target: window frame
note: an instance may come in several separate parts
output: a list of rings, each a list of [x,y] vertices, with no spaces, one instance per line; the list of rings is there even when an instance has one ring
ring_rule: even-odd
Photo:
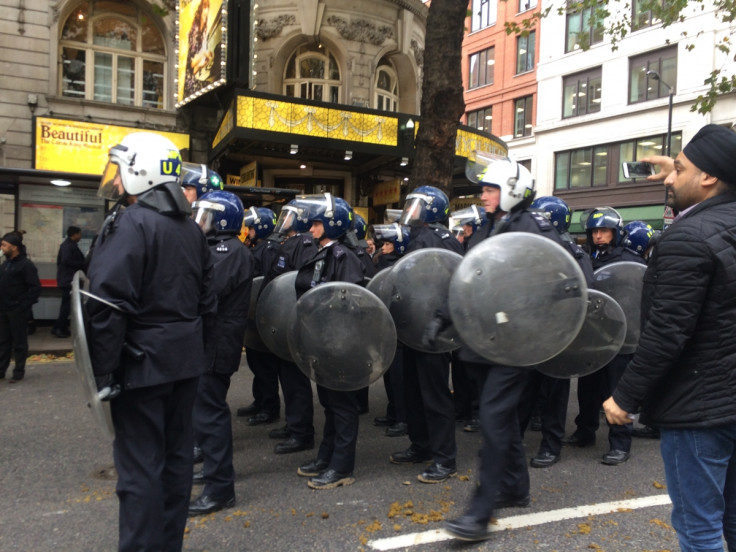
[[[529,31],[528,35],[520,35],[517,37],[516,48],[516,75],[532,72],[535,68],[536,31]],[[523,43],[525,47],[525,53],[521,53]]]
[[[376,70],[376,76],[374,90],[374,109],[393,112],[398,111],[399,101],[400,97],[398,75],[395,69],[389,63],[380,63]],[[378,86],[379,78],[381,72],[385,72],[388,76],[391,84],[392,91],[386,90]],[[382,98],[384,102],[389,102],[393,105],[393,109],[386,109],[378,106]]]
[[[672,94],[676,94],[678,63],[678,52],[677,45],[656,50],[633,56],[629,58],[628,95],[628,104],[632,105],[667,97],[670,91],[668,85],[672,87]],[[655,79],[646,73],[650,71],[656,71],[660,78]],[[643,98],[639,93],[634,100],[635,88],[644,90]],[[656,83],[656,93],[650,93],[654,87],[652,83]]]
[[[514,99],[514,138],[520,138],[530,136],[532,135],[533,121],[533,114],[534,96],[533,94]],[[524,113],[523,131],[519,132],[519,113]],[[521,102],[523,102],[523,106],[521,110],[519,108]]]
[[[494,84],[495,78],[495,46],[491,46],[472,54],[468,57],[468,85],[467,90],[472,90],[486,86],[490,86]],[[483,78],[484,82],[481,82],[481,68],[485,67],[485,71],[483,71]],[[473,86],[474,77],[478,82]],[[478,70],[473,69],[476,62]],[[492,59],[488,56],[492,54]],[[493,63],[488,62],[493,61]]]
[[[595,8],[590,7],[580,10],[576,10],[568,11],[566,15],[565,38],[565,53],[571,53],[585,48],[586,45],[582,43],[587,41],[587,48],[602,42],[604,38],[604,29],[592,24],[592,15]],[[577,40],[571,43],[570,39],[571,31],[571,22],[579,18],[578,26],[580,30],[575,33],[576,37],[586,36],[585,41]]]
[[[497,13],[498,9],[497,4],[497,0],[472,0],[470,9],[471,13],[471,32],[475,32],[495,25],[497,21]],[[486,8],[484,14],[484,7]]]
[[[655,15],[652,10],[641,10],[640,7],[644,0],[632,0],[631,7],[631,30],[633,32],[658,25],[662,23],[662,19],[655,19]],[[659,0],[660,6],[664,8],[665,0]],[[643,23],[639,23],[643,15],[647,21]]]
[[[538,4],[538,0],[518,0],[518,12],[519,14],[536,8]]]
[[[282,92],[284,96],[337,104],[341,102],[343,83],[343,72],[334,54],[327,48],[321,45],[315,47],[303,44],[294,49],[288,57],[284,66],[282,86]],[[324,73],[327,78],[301,77],[301,62],[311,58],[318,59],[324,64]],[[332,61],[340,79],[329,78]],[[293,58],[295,73],[295,77],[287,77],[287,73]],[[322,99],[312,97],[317,87],[322,87]],[[289,93],[289,87],[293,87],[294,94]],[[307,95],[302,95],[306,89]]]
[[[492,134],[493,106],[487,106],[478,110],[469,111],[466,116],[467,126]],[[484,125],[478,126],[478,120],[484,121]]]
[[[88,101],[97,101],[122,106],[139,107],[164,110],[168,107],[169,85],[167,77],[169,64],[167,54],[166,38],[159,27],[153,23],[152,18],[140,7],[134,4],[126,6],[135,10],[135,16],[113,11],[99,11],[96,0],[88,0],[87,16],[85,22],[86,32],[83,40],[76,40],[62,37],[70,19],[76,17],[78,9],[73,10],[59,26],[58,45],[61,65],[57,78],[57,89],[60,96],[76,98]],[[135,43],[130,42],[131,48],[127,49],[96,43],[95,24],[105,19],[119,21],[135,30]],[[132,102],[123,94],[122,85],[118,61],[122,58],[131,58],[133,87]],[[83,54],[83,70],[76,73],[84,80],[74,81],[74,77],[68,78],[67,66],[75,61],[66,57],[67,52],[76,54],[79,61],[79,53]],[[147,28],[157,31],[158,42],[163,50],[162,54],[144,51],[146,32]],[[109,82],[105,82],[98,70],[97,60],[98,56],[110,56],[110,65],[106,68],[111,73]],[[100,98],[97,91],[103,87],[110,90],[109,97]],[[146,71],[146,65],[160,67],[160,74],[154,71],[149,75]],[[155,82],[159,88],[145,89],[146,83]],[[152,101],[145,99],[152,93],[156,94],[157,100]],[[76,83],[82,89],[73,91],[72,86]],[[125,102],[120,99],[126,97]],[[150,81],[151,74],[154,80]]]
[[[600,112],[601,108],[602,82],[602,67],[598,66],[589,70],[569,75],[563,77],[562,119],[566,119]],[[571,110],[573,112],[567,116],[567,92],[569,85],[574,82],[577,83],[576,90],[576,94],[578,101],[581,96],[580,88],[583,83],[586,90],[585,110],[581,112],[579,100]],[[598,101],[594,102],[590,92],[597,80],[600,92],[597,97]],[[590,110],[592,104],[597,105],[597,109]]]

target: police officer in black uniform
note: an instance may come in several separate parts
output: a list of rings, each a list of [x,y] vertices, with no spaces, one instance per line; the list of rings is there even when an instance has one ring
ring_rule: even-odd
[[[286,427],[269,431],[269,437],[274,438],[285,439],[274,447],[275,454],[286,454],[310,449],[314,447],[313,402],[313,394],[310,380],[295,363],[279,358],[279,379],[284,397],[284,408]],[[284,239],[272,264],[266,272],[264,265],[264,278],[261,289],[262,292],[271,280],[280,275],[300,268],[317,253],[317,248],[309,231],[310,225],[305,212],[292,200],[280,212],[274,232],[281,235]]]
[[[619,354],[607,365],[599,371],[579,378],[577,393],[579,413],[575,419],[576,431],[563,441],[566,445],[580,447],[592,446],[595,442],[595,435],[599,425],[600,411],[603,400],[610,396],[633,354]],[[646,264],[642,257],[624,247],[623,242],[623,221],[621,215],[612,207],[599,207],[590,212],[586,221],[587,243],[591,253],[593,268],[596,270],[608,264],[627,261]],[[609,450],[601,459],[602,464],[614,466],[626,462],[630,457],[633,423],[624,425],[609,424]]]
[[[132,133],[111,149],[98,195],[119,202],[100,232],[88,269],[91,293],[104,301],[88,300],[90,357],[98,387],[110,402],[115,435],[113,450],[118,479],[116,488],[119,500],[119,551],[181,550],[192,484],[192,410],[200,374],[207,368],[204,343],[208,341],[216,310],[216,299],[211,286],[211,259],[205,236],[190,216],[192,210],[180,187],[181,158],[176,146],[164,137],[150,133]]]
[[[296,201],[299,207],[304,210],[312,224],[310,231],[319,246],[319,252],[299,269],[295,283],[297,298],[319,284],[334,281],[341,281],[364,285],[364,267],[351,248],[340,242],[351,229],[352,208],[345,200],[327,193],[300,197]],[[317,458],[300,466],[297,471],[298,475],[309,478],[308,487],[315,489],[328,489],[351,484],[355,481],[353,474],[359,423],[359,402],[358,391],[336,391],[317,384],[318,399],[325,410],[325,424]],[[329,340],[330,336],[326,334],[325,339]]]
[[[249,416],[247,423],[252,426],[256,425],[267,424],[279,419],[280,413],[280,404],[278,374],[278,357],[269,352],[259,351],[251,347],[246,347],[246,356],[249,368],[253,374],[252,390],[254,399],[252,404],[246,407],[238,408],[237,416]],[[273,234],[276,222],[276,215],[271,209],[264,207],[250,207],[245,214],[244,224],[249,230],[248,234],[255,264],[254,277],[263,276],[263,267],[270,267],[278,253],[280,244],[277,236]]]
[[[202,195],[193,205],[193,216],[206,235],[213,261],[213,289],[217,296],[218,305],[213,344],[207,344],[208,356],[214,359],[207,362],[208,370],[200,376],[193,416],[195,439],[202,451],[204,463],[201,471],[194,474],[194,481],[205,484],[201,494],[189,506],[189,516],[211,513],[235,504],[232,429],[230,409],[226,399],[232,376],[239,368],[248,315],[254,264],[251,252],[238,238],[243,225],[244,210],[240,199],[233,192],[213,191]]]
[[[450,353],[425,353],[404,345],[404,385],[406,401],[408,433],[411,443],[409,449],[393,453],[390,458],[391,463],[402,464],[421,463],[433,459],[433,464],[418,475],[418,481],[425,483],[439,483],[456,474],[455,409],[449,385]],[[424,248],[442,248],[462,255],[464,251],[462,245],[442,223],[449,217],[449,200],[444,192],[433,186],[420,186],[408,194],[400,222],[410,227],[410,241],[407,253]],[[443,325],[449,322],[449,313],[438,313],[437,318],[429,324],[425,333],[428,343],[433,340]]]
[[[530,383],[521,401],[519,419],[523,434],[535,411],[539,413],[541,425],[541,440],[537,454],[530,460],[530,466],[536,468],[545,468],[551,466],[559,461],[564,437],[570,388],[570,379],[552,377],[535,370],[531,375]],[[571,211],[566,202],[553,196],[535,198],[530,207],[544,214],[563,239],[563,245],[580,266],[588,286],[593,285],[593,270],[590,256],[575,242],[568,232],[571,219]]]
[[[60,246],[57,255],[57,286],[62,295],[58,317],[52,328],[51,333],[57,337],[64,338],[70,336],[69,323],[71,300],[71,291],[73,276],[79,270],[84,270],[86,266],[85,256],[77,245],[82,236],[82,229],[74,225],[67,227],[66,238]]]
[[[374,419],[374,425],[381,427],[386,427],[385,434],[390,437],[400,437],[408,433],[404,382],[403,353],[403,344],[397,340],[396,352],[389,368],[383,375],[383,381],[388,401],[385,416],[379,416]],[[390,268],[394,264],[406,253],[409,244],[410,236],[409,228],[396,223],[373,225],[373,235],[376,242],[380,243],[380,253],[376,266],[378,271]]]
[[[492,513],[501,508],[528,506],[530,502],[529,489],[529,476],[519,420],[519,404],[530,379],[531,369],[494,364],[477,357],[465,356],[470,369],[477,372],[485,370],[479,413],[483,439],[479,473],[479,485],[465,513],[458,518],[447,522],[444,528],[452,535],[463,540],[482,540],[490,537],[488,526]],[[477,155],[476,167],[465,174],[478,174],[478,184],[482,186],[482,199],[487,216],[492,219],[488,229],[477,232],[471,237],[471,248],[486,236],[509,232],[527,232],[543,236],[562,246],[562,239],[546,217],[528,210],[534,195],[532,178],[527,169],[509,158]],[[506,214],[495,221],[497,209]],[[485,170],[478,170],[484,164]]]

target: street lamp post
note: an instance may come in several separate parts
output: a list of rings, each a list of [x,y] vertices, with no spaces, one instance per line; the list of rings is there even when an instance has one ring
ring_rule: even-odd
[[[672,86],[662,80],[658,72],[651,70],[647,70],[646,75],[668,87],[669,92],[668,97],[668,122],[665,149],[665,155],[671,158],[671,137],[672,123],[673,97],[674,91]],[[672,208],[667,205],[667,192],[665,192],[665,205],[663,219],[663,229],[667,229],[672,222],[676,214]]]
[[[658,72],[653,70],[647,70],[645,74],[653,79],[660,82],[668,88],[668,121],[666,141],[665,148],[666,146],[665,155],[671,156],[671,140],[672,124],[673,102],[674,88],[670,85],[662,80]]]

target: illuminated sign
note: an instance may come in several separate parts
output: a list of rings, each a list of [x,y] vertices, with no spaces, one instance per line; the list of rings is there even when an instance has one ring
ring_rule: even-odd
[[[223,6],[223,0],[179,0],[177,5],[178,17],[177,21],[178,47],[176,94],[176,108],[225,83],[227,55],[226,45],[226,6]]]
[[[392,180],[380,182],[375,185],[373,189],[373,205],[375,206],[396,203],[400,201],[400,191],[401,179],[394,179]]]
[[[110,148],[122,142],[123,138],[133,132],[150,132],[140,129],[75,121],[37,117],[35,129],[35,158],[34,169],[60,171],[96,175],[101,174],[105,166]],[[185,134],[165,132],[156,132],[172,141],[180,149],[189,149],[189,136]]]
[[[239,179],[240,185],[247,186],[257,186],[258,184],[257,178],[258,172],[257,167],[257,163],[258,162],[254,161],[242,167],[240,171],[240,177]]]

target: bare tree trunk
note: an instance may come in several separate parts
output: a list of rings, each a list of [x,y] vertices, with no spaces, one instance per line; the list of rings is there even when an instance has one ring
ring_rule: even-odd
[[[416,151],[412,172],[412,182],[414,186],[431,185],[441,189],[451,198],[451,184],[455,154],[456,137],[460,119],[465,109],[462,84],[461,55],[468,4],[468,0],[432,0],[427,20],[421,107],[421,119],[416,140]]]

